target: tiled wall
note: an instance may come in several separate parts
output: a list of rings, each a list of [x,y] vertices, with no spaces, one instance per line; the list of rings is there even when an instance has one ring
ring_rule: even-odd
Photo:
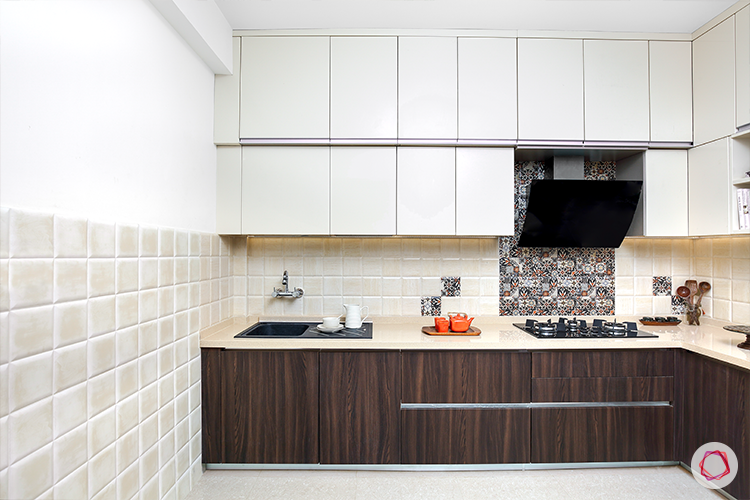
[[[0,498],[104,498],[183,499],[201,473],[199,329],[230,316],[229,249],[214,235],[160,228],[108,223],[1,208],[0,213],[0,448]]]

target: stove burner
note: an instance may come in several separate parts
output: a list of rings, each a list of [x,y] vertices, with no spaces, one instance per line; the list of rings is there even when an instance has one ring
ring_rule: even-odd
[[[514,323],[515,326],[538,338],[628,338],[632,337],[639,338],[658,338],[658,336],[638,330],[636,322],[618,322],[615,318],[612,322],[601,319],[594,319],[590,325],[584,320],[579,320],[575,317],[571,319],[560,317],[555,323],[551,318],[544,321],[539,321],[532,319],[528,319],[523,323]]]

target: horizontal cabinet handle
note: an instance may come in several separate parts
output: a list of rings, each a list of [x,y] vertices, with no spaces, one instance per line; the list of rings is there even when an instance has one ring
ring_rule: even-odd
[[[642,402],[564,402],[542,403],[401,403],[401,410],[444,409],[498,409],[551,408],[587,408],[610,407],[667,407],[672,405],[669,401],[646,401]]]

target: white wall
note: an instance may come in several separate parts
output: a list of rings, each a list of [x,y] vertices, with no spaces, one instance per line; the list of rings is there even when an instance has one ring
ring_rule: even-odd
[[[210,232],[215,232],[215,148],[213,144],[213,73],[147,0],[38,0],[0,3],[0,205],[125,223],[149,224]]]

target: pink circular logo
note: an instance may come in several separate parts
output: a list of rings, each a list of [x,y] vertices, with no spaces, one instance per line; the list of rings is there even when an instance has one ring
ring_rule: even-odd
[[[723,488],[730,484],[734,479],[738,470],[738,461],[736,455],[731,448],[724,444],[719,442],[711,442],[705,444],[698,448],[694,454],[691,461],[691,469],[694,477],[698,483],[707,488],[712,489],[718,489]]]

